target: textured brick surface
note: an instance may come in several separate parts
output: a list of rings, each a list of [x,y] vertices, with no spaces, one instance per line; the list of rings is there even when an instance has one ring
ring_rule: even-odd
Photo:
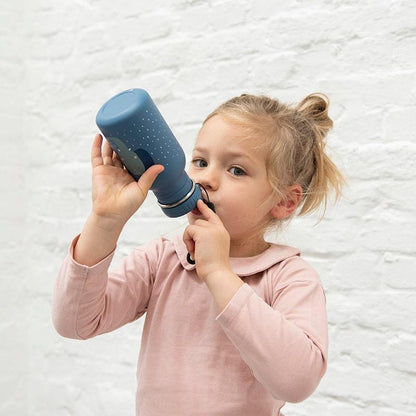
[[[313,396],[301,404],[287,405],[285,414],[295,416],[414,416],[416,405],[416,276],[415,212],[416,166],[416,2],[409,0],[320,0],[283,2],[271,0],[206,0],[40,1],[18,0],[5,2],[0,9],[0,109],[2,160],[0,167],[1,214],[0,347],[0,416],[133,415],[136,365],[142,322],[136,322],[111,334],[84,342],[61,339],[53,330],[50,316],[51,292],[57,269],[73,236],[79,231],[90,208],[89,148],[96,129],[94,119],[99,106],[114,93],[134,86],[148,89],[188,154],[202,119],[224,99],[243,92],[265,93],[295,103],[311,92],[322,91],[330,95],[335,128],[329,137],[329,150],[350,181],[343,200],[316,226],[317,217],[296,219],[286,231],[270,238],[301,247],[306,258],[320,271],[326,289],[330,330],[330,360],[327,374]],[[163,234],[168,236],[180,231],[185,221],[165,218],[151,196],[122,233],[115,262],[134,245]]]

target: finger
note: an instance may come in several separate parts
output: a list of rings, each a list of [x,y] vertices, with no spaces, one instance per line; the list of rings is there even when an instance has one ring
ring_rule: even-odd
[[[189,227],[187,227],[184,232],[183,236],[183,240],[186,246],[187,250],[190,255],[192,260],[196,259],[195,258],[195,243],[191,236],[189,232]]]
[[[101,154],[102,141],[102,137],[100,134],[96,134],[93,141],[91,152],[91,164],[93,168],[94,168],[103,164],[102,153]]]
[[[205,219],[209,222],[211,222],[217,224],[221,223],[221,221],[214,211],[209,208],[203,200],[198,200],[197,203],[197,207]]]
[[[123,166],[123,164],[121,160],[118,155],[114,152],[113,155],[113,165],[117,167],[122,168]]]
[[[137,183],[139,187],[142,191],[145,196],[153,184],[158,175],[164,170],[164,166],[162,165],[152,165],[151,167],[147,169],[139,179]]]
[[[110,145],[108,141],[105,141],[102,152],[104,165],[113,165],[113,150]]]

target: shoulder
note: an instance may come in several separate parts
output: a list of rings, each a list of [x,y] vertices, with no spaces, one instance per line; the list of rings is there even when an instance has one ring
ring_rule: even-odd
[[[133,257],[138,261],[142,262],[144,260],[154,270],[158,269],[162,264],[169,263],[173,261],[177,261],[177,257],[174,245],[172,241],[164,237],[160,237],[135,247],[132,252]]]
[[[279,310],[287,314],[292,313],[292,308],[296,305],[299,307],[310,307],[319,308],[326,303],[324,289],[317,270],[307,261],[302,257],[299,251],[297,255],[289,256],[268,269],[263,276],[263,282],[266,301],[273,307],[279,304]]]
[[[134,251],[138,253],[146,253],[150,255],[159,255],[163,253],[171,251],[173,245],[172,241],[164,237],[159,237],[139,245],[134,248]]]
[[[319,275],[315,268],[306,260],[300,255],[289,257],[282,261],[278,268],[277,266],[274,271],[280,273],[283,281],[294,281],[298,280],[305,281],[320,283]]]
[[[270,288],[274,293],[289,286],[301,286],[322,287],[322,285],[318,272],[302,255],[301,251],[292,247],[284,246],[287,254],[284,258],[269,267],[265,273],[265,277]],[[274,245],[274,249],[281,250],[282,246]]]
[[[302,256],[299,251],[299,254],[285,258],[279,263],[271,267],[267,272],[268,278],[275,289],[284,287],[296,283],[321,286],[322,284],[317,270],[306,260]]]

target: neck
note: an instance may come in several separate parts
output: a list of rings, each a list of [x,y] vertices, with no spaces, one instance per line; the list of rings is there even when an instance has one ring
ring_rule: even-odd
[[[249,240],[246,239],[241,241],[232,240],[230,244],[230,257],[250,257],[255,256],[260,254],[269,248],[270,244],[266,242],[262,237],[261,239]]]

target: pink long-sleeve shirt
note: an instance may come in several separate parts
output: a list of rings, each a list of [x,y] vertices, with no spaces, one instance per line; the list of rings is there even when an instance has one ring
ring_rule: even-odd
[[[85,339],[113,330],[146,314],[142,338],[137,374],[136,414],[142,416],[277,416],[286,401],[297,402],[305,399],[314,391],[326,369],[327,351],[327,329],[325,297],[318,275],[310,265],[301,258],[298,250],[291,247],[273,244],[263,253],[255,257],[230,259],[232,269],[245,283],[237,292],[223,311],[219,313],[209,290],[186,259],[187,251],[181,237],[171,240],[162,238],[135,249],[121,263],[116,269],[109,271],[113,253],[96,265],[89,267],[76,263],[72,255],[75,239],[58,275],[53,298],[53,322],[58,332],[65,337]]]

